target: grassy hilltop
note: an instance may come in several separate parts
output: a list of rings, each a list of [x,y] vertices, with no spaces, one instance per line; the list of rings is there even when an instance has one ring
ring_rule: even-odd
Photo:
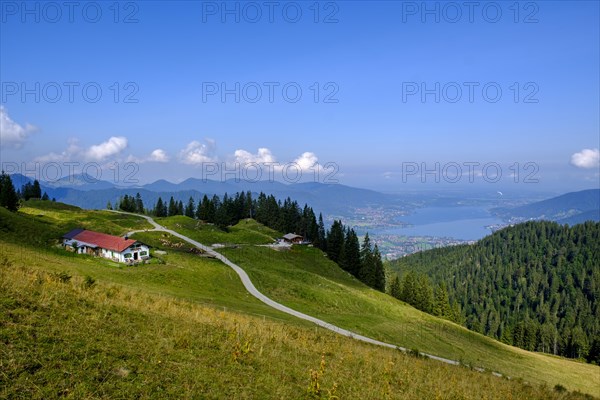
[[[141,232],[134,237],[168,253],[154,256],[153,263],[138,267],[126,267],[107,260],[70,254],[56,246],[56,239],[69,229],[79,226],[115,234],[150,227],[144,219],[101,211],[87,211],[53,202],[29,202],[16,215],[0,208],[0,397],[15,398],[200,398],[416,398],[541,398],[575,398],[584,396],[553,390],[555,385],[599,396],[599,367],[513,348],[426,314],[364,286],[337,267],[315,248],[299,247],[285,253],[256,245],[267,243],[278,234],[252,221],[241,221],[229,234],[185,217],[171,217],[158,222],[206,244],[226,243],[223,253],[246,270],[259,289],[277,301],[330,322],[385,341],[500,372],[512,380],[424,359],[347,339],[272,309],[247,294],[235,273],[221,263],[190,250],[190,245],[161,232]]]

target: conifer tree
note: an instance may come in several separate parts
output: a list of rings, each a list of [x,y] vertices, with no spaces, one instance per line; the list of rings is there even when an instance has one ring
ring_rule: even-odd
[[[390,286],[390,295],[395,298],[397,299],[401,299],[402,297],[402,290],[399,277],[396,275],[392,281],[391,285]]]
[[[211,200],[209,205],[207,222],[214,223],[216,223],[217,214],[217,210],[221,209],[222,204],[220,199],[218,195],[214,195]]]
[[[0,175],[0,206],[7,208],[9,211],[16,212],[19,207],[19,199],[15,190],[12,180],[9,175],[2,171]]]
[[[185,208],[185,214],[186,216],[191,218],[195,218],[195,204],[193,199],[190,195],[190,197],[187,204]]]
[[[416,285],[414,297],[414,301],[413,306],[418,309],[425,312],[431,313],[432,306],[433,300],[433,294],[432,289],[427,276],[423,274],[419,274],[416,279]]]
[[[451,318],[451,311],[449,301],[448,294],[445,283],[443,282],[435,289],[435,298],[432,313],[433,315],[445,318]]]
[[[32,189],[31,196],[32,198],[39,199],[42,197],[42,193],[40,184],[38,180],[34,180]]]
[[[135,212],[138,213],[143,214],[145,211],[143,203],[143,201],[139,192],[137,194],[136,192],[135,203]]]
[[[460,325],[464,325],[465,321],[461,311],[461,307],[457,301],[453,301],[451,305],[451,320],[456,323]]]
[[[154,211],[155,215],[158,217],[166,217],[168,214],[167,208],[163,201],[161,197],[159,197],[156,204]]]
[[[340,257],[340,266],[345,270],[354,276],[358,276],[361,264],[360,247],[358,237],[353,229],[347,228],[342,253]]]
[[[244,218],[255,218],[254,202],[253,200],[251,191],[248,190],[246,193],[246,197],[245,204],[246,208],[244,211]]]
[[[119,209],[123,211],[134,213],[138,212],[137,209],[136,199],[132,196],[126,195],[118,201],[118,209]],[[142,207],[143,209],[143,205],[142,203]],[[141,197],[140,200],[141,202]]]
[[[416,274],[411,271],[404,275],[402,283],[402,291],[401,300],[409,304],[414,305],[416,301],[416,289],[417,291],[416,284],[417,286],[416,278]]]
[[[595,363],[596,365],[600,365],[600,334],[594,338],[591,345],[587,355],[586,360],[590,363]]]
[[[385,292],[386,282],[385,270],[379,249],[376,243],[373,249],[373,254],[372,254],[375,271],[374,272],[375,281],[373,287],[373,288],[382,292]]]
[[[335,220],[327,236],[327,254],[330,259],[336,263],[340,261],[340,256],[344,243],[344,238],[345,238],[343,225],[342,225],[341,221]]]
[[[326,251],[327,246],[326,239],[326,232],[325,228],[322,214],[320,212],[319,216],[318,225],[318,246],[321,250]]]
[[[360,250],[360,267],[358,275],[358,279],[367,285],[374,288],[377,282],[377,268],[376,261],[373,255],[373,250],[368,232],[364,238]]]
[[[171,196],[169,201],[168,210],[168,216],[173,216],[177,215],[178,211],[178,207],[176,202],[173,197],[174,196]]]
[[[210,201],[207,195],[205,194],[202,199],[198,204],[198,207],[196,212],[196,216],[199,220],[206,221],[208,220],[208,210]]]

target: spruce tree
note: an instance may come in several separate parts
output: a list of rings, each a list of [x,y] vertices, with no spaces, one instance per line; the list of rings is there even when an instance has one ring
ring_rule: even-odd
[[[463,316],[461,310],[459,303],[457,301],[453,301],[451,305],[451,320],[456,323],[460,325],[464,325],[465,321]]]
[[[402,283],[402,291],[401,300],[409,304],[414,305],[416,301],[416,289],[417,291],[416,284],[417,286],[416,278],[416,274],[411,271],[404,275]]]
[[[386,283],[385,270],[379,249],[378,248],[377,244],[375,244],[373,250],[373,254],[372,254],[375,271],[374,269],[374,276],[375,280],[374,283],[373,288],[382,292],[385,292]]]
[[[360,251],[360,247],[358,237],[353,229],[347,228],[342,253],[340,257],[340,266],[345,270],[357,278],[360,268],[361,262]]]
[[[167,214],[168,212],[168,216],[173,216],[177,215],[178,209],[177,204],[173,197],[174,196],[171,196],[169,202],[168,209]]]
[[[216,217],[217,211],[221,208],[222,204],[220,199],[218,195],[214,195],[209,203],[207,219],[207,222],[214,223],[216,223]]]
[[[4,207],[3,197],[4,195],[4,189],[3,191],[4,185],[4,171],[2,171],[2,173],[0,176],[0,206],[3,207]],[[14,187],[13,185],[13,189],[14,191]]]
[[[208,211],[210,200],[209,200],[207,195],[205,194],[202,199],[198,204],[198,207],[196,212],[196,216],[199,220],[206,221],[208,220]]]
[[[423,274],[419,274],[416,279],[415,299],[413,305],[418,309],[425,312],[431,313],[433,301],[433,292],[427,276]]]
[[[340,261],[340,256],[344,243],[345,238],[343,225],[342,225],[341,221],[335,220],[327,236],[327,254],[329,258],[333,261],[337,263]]]
[[[327,246],[326,239],[326,232],[325,228],[322,214],[320,212],[319,216],[318,225],[318,245],[317,247],[324,251],[326,251]]]
[[[194,218],[195,216],[195,204],[193,199],[190,195],[190,197],[187,204],[185,208],[185,214],[187,217]]]
[[[376,260],[374,259],[372,246],[370,240],[369,234],[367,233],[364,238],[361,246],[360,253],[360,267],[358,275],[358,279],[367,285],[371,287],[375,287],[377,281],[376,264]]]
[[[251,191],[248,190],[246,193],[245,205],[245,209],[243,215],[244,218],[255,218],[254,205],[254,200],[253,202]]]
[[[511,326],[506,326],[503,331],[501,336],[500,341],[506,344],[511,345],[513,344],[513,338],[512,331],[510,327]]]
[[[42,197],[42,193],[40,184],[38,180],[36,178],[33,183],[31,195],[32,198],[39,199]]]
[[[0,206],[7,208],[9,211],[16,212],[19,207],[19,199],[15,190],[12,180],[9,175],[2,171],[0,175]]]
[[[161,197],[159,197],[156,204],[154,211],[155,215],[158,217],[166,217],[168,213],[167,210],[166,206],[163,201]]]
[[[136,192],[135,203],[135,212],[138,213],[143,214],[145,211],[143,203],[143,201],[139,192],[137,194]]]
[[[600,335],[594,338],[591,345],[587,355],[586,358],[587,362],[591,363],[595,363],[596,365],[600,365]]]
[[[448,294],[446,286],[443,281],[435,290],[435,298],[432,313],[433,315],[445,318],[450,318],[452,313],[451,312],[449,301]]]
[[[28,201],[29,199],[33,197],[33,186],[31,182],[28,182],[22,186],[20,192],[17,193],[19,197],[21,197],[24,201]]]
[[[137,212],[136,202],[134,197],[126,194],[118,203],[118,208],[123,211],[128,212],[134,213]]]
[[[391,285],[390,286],[390,295],[395,298],[397,299],[401,299],[402,297],[402,290],[399,277],[396,275],[392,281]]]

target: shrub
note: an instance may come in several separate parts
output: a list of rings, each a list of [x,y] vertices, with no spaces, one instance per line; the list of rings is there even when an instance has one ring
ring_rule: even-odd
[[[9,268],[13,266],[12,261],[10,261],[5,255],[0,262],[0,266],[4,267],[8,267]]]
[[[554,391],[559,393],[563,393],[567,391],[567,390],[564,386],[560,384],[556,384],[554,387]]]
[[[84,278],[84,282],[83,284],[85,289],[89,289],[91,288],[95,285],[96,281],[93,277],[89,276],[87,276]]]
[[[422,358],[426,357],[422,355],[420,351],[416,348],[412,348],[414,349],[409,350],[407,354],[408,354],[416,358]]]
[[[63,271],[63,272],[53,274],[53,277],[58,281],[62,283],[67,283],[71,281],[72,276],[68,274],[69,273]]]

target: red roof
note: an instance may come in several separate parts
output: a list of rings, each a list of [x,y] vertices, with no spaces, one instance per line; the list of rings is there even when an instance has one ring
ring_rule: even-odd
[[[72,240],[79,241],[94,245],[98,247],[114,251],[121,252],[138,241],[131,239],[127,239],[120,237],[97,232],[86,230],[84,230],[72,237]]]

